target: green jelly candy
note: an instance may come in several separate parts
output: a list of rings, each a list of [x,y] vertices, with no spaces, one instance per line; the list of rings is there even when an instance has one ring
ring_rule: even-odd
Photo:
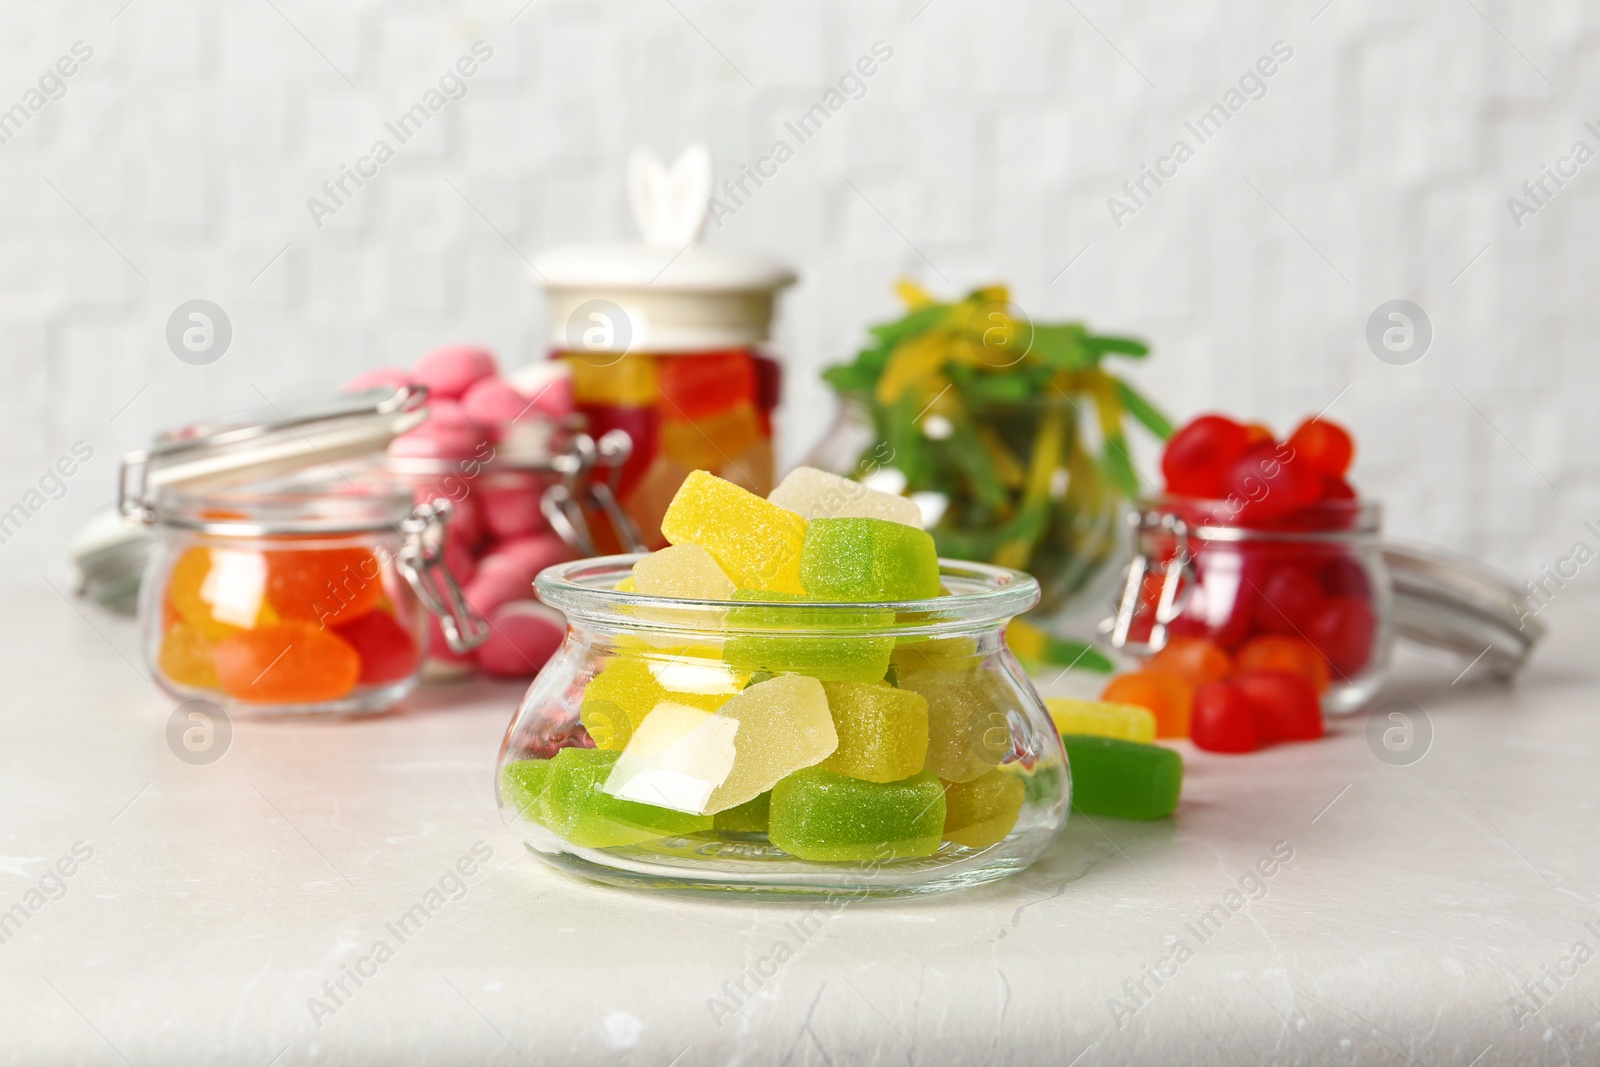
[[[714,814],[714,829],[719,832],[734,833],[766,833],[769,825],[769,813],[772,794],[770,790],[742,804]]]
[[[926,772],[892,783],[868,782],[812,766],[785,777],[773,788],[768,835],[774,845],[801,859],[820,861],[859,861],[928,856],[939,850],[946,812],[944,789],[938,778]]]
[[[550,762],[538,804],[539,821],[573,845],[581,847],[609,847],[635,844],[662,837],[712,830],[712,817],[680,812],[614,797],[601,790],[620,753],[614,751],[573,747],[560,750]]]
[[[506,764],[501,770],[500,785],[503,801],[517,811],[525,819],[536,820],[538,810],[537,805],[550,769],[552,761],[545,759],[529,759],[516,761]]]
[[[843,601],[897,601],[933,598],[940,595],[939,565],[933,537],[924,531],[889,520],[869,518],[814,519],[808,527],[800,559],[800,579],[808,595],[813,599]]]
[[[723,652],[724,661],[737,670],[803,674],[824,681],[878,682],[884,678],[896,643],[893,637],[851,636],[852,631],[893,624],[893,613],[752,606],[729,609],[727,616],[728,635]],[[801,604],[815,598],[764,591],[738,590],[734,601],[763,601]],[[782,637],[784,629],[798,629],[827,632]],[[778,631],[775,635],[739,633],[740,627]]]
[[[825,682],[823,686],[838,739],[838,748],[817,766],[850,777],[881,783],[897,782],[922,770],[928,749],[928,702],[919,694],[885,685],[853,682]]]
[[[1080,812],[1130,819],[1147,820],[1166,817],[1176,809],[1181,789],[1184,762],[1178,752],[1158,745],[1083,734],[1064,734],[1063,738],[1072,777],[1072,804]]]

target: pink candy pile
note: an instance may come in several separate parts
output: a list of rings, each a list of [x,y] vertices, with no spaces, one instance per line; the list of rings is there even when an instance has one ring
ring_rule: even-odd
[[[467,657],[450,652],[435,620],[430,618],[429,659],[435,674],[469,670],[474,664],[489,676],[526,677],[536,673],[562,641],[565,619],[533,599],[532,582],[541,568],[573,558],[570,548],[551,530],[539,506],[550,477],[537,471],[508,468],[503,452],[510,450],[517,436],[569,418],[574,411],[570,378],[564,363],[541,362],[502,378],[492,352],[474,346],[449,346],[426,354],[410,372],[389,366],[368,372],[345,384],[348,390],[421,383],[429,388],[429,419],[391,443],[388,454],[397,460],[430,462],[397,464],[411,481],[419,503],[448,498],[455,508],[447,533],[445,559],[470,604],[492,624],[487,642]]]

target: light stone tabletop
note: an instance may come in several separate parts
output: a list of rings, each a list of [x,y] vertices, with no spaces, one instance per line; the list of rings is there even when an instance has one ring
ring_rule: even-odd
[[[782,1064],[1421,1064],[1600,1063],[1600,713],[1599,600],[1573,593],[1547,610],[1555,632],[1515,689],[1481,681],[1444,662],[1406,661],[1380,700],[1408,701],[1419,760],[1369,744],[1366,712],[1336,721],[1329,739],[1236,758],[1190,750],[1184,799],[1176,819],[1147,824],[1078,817],[1034,868],[993,886],[925,899],[788,904],[622,890],[588,884],[542,866],[503,829],[492,800],[493,762],[521,686],[480,683],[430,687],[391,717],[345,723],[236,723],[225,756],[208,766],[181,763],[165,740],[173,702],[145,682],[133,625],[31,584],[7,588],[0,643],[7,686],[0,729],[0,1064],[233,1064]]]

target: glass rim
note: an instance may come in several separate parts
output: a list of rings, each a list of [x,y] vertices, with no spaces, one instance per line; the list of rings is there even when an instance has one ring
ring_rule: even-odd
[[[1241,523],[1230,517],[1240,506],[1228,500],[1165,494],[1149,494],[1134,501],[1131,521],[1142,528],[1155,526],[1164,515],[1179,518],[1186,522],[1189,535],[1202,540],[1339,540],[1371,537],[1380,533],[1383,514],[1382,501],[1364,497],[1318,501],[1295,509],[1286,516],[1291,521],[1270,525]]]
[[[661,633],[714,633],[787,636],[905,636],[986,629],[1022,614],[1037,603],[1041,592],[1037,580],[1024,572],[988,564],[940,558],[940,577],[950,596],[907,601],[690,600],[620,591],[612,587],[630,574],[633,564],[647,553],[634,553],[590,558],[551,566],[539,573],[534,584],[540,601],[563,612],[571,622]],[[782,624],[750,625],[728,622],[725,616],[732,609],[751,609],[782,614]]]

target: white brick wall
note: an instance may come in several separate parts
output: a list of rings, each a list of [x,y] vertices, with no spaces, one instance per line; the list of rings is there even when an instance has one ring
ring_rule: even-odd
[[[1600,114],[1600,9],[1576,0],[1396,2],[1143,4],[944,0],[891,3],[616,0],[461,0],[427,3],[153,0],[0,4],[0,108],[8,107],[77,39],[96,50],[68,87],[0,151],[0,507],[9,506],[74,439],[91,442],[96,459],[0,553],[0,567],[58,573],[61,538],[109,494],[116,456],[168,423],[341,378],[376,362],[407,362],[436,343],[481,338],[515,367],[543,352],[543,310],[519,257],[558,241],[630,236],[621,176],[627,150],[642,142],[666,154],[703,137],[726,174],[760,155],[876,39],[893,45],[894,59],[712,239],[769,247],[793,258],[805,280],[784,299],[780,346],[790,362],[790,410],[827,402],[815,371],[853,351],[865,323],[894,313],[889,282],[906,272],[946,292],[1001,277],[1035,317],[1072,316],[1151,338],[1158,354],[1134,376],[1176,416],[1216,406],[1285,424],[1328,403],[1361,437],[1358,483],[1389,501],[1391,532],[1480,553],[1521,577],[1564,551],[1600,509],[1600,461],[1592,451],[1600,162],[1589,165],[1519,232],[1504,201],[1571,145]],[[480,37],[496,51],[469,88],[319,232],[304,203]],[[1280,38],[1295,55],[1150,203],[1118,230],[1105,203]],[[234,322],[233,350],[212,367],[187,367],[166,351],[163,323],[177,303],[200,296],[222,304]],[[1388,367],[1366,350],[1363,325],[1374,306],[1400,296],[1423,304],[1435,324],[1434,348],[1415,366]],[[782,454],[796,460],[818,432],[814,421],[788,420]]]

